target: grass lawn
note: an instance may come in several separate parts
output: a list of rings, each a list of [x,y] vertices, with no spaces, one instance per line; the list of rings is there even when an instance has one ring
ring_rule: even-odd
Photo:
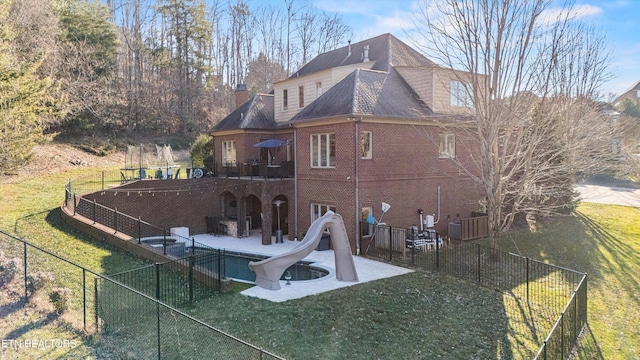
[[[519,232],[510,237],[506,237],[501,241],[500,248],[507,251],[520,252],[524,255],[558,265],[588,273],[588,310],[589,332],[578,355],[578,359],[640,359],[640,208],[584,203],[579,206],[577,214],[554,224],[545,225],[543,229],[534,233]]]
[[[288,358],[297,359],[389,359],[475,359],[530,358],[530,352],[519,352],[513,342],[525,341],[509,326],[519,321],[517,312],[510,311],[510,300],[500,293],[443,275],[419,271],[412,274],[359,285],[284,303],[273,303],[232,293],[201,301],[184,312],[251,343]],[[640,209],[592,204],[582,204],[576,215],[548,225],[536,232],[519,232],[503,239],[500,245],[502,249],[588,273],[589,277],[589,330],[579,355],[579,359],[640,359]],[[95,173],[95,168],[84,168],[0,185],[0,229],[13,233],[97,272],[111,273],[139,267],[147,263],[68,228],[60,219],[58,207],[63,198],[64,184],[68,179]],[[91,336],[83,336],[71,319],[52,317],[45,307],[32,305],[22,308],[0,296],[0,338],[76,339],[81,345],[71,350],[44,352],[0,349],[0,358],[115,358],[113,345],[94,342]],[[75,276],[65,269],[54,269],[59,280]]]

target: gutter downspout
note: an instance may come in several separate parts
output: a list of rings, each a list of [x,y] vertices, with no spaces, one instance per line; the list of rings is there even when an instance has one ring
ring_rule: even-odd
[[[359,225],[360,221],[359,202],[359,131],[359,125],[360,121],[356,121],[355,126],[355,134],[354,136],[355,140],[354,145],[355,167],[354,171],[355,201],[355,221],[356,237],[355,241],[356,249],[356,255],[359,256],[360,254],[360,238]]]
[[[294,223],[294,238],[298,239],[297,238],[298,232],[298,169],[297,146],[297,130],[295,127],[294,130],[293,152],[294,166]]]
[[[434,225],[438,223],[440,219],[440,184],[437,189],[437,209],[438,213],[437,218],[434,222]]]

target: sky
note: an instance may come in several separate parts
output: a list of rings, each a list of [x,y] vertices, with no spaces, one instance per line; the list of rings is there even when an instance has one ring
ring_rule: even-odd
[[[605,95],[609,93],[620,95],[640,80],[640,0],[577,0],[576,4],[581,10],[582,20],[595,26],[596,30],[604,34],[610,48],[610,68],[613,78],[602,86],[601,94]],[[338,13],[354,30],[353,43],[362,40],[385,33],[390,33],[409,44],[406,34],[412,27],[411,15],[423,0],[312,0],[316,7],[324,10]]]

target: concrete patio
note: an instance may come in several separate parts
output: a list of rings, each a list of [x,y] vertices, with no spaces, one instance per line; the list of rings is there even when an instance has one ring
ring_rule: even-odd
[[[317,267],[323,268],[329,271],[328,275],[318,279],[303,281],[293,281],[287,286],[285,281],[281,281],[281,290],[268,290],[255,286],[240,293],[244,295],[263,299],[275,302],[281,302],[296,299],[362,283],[410,273],[412,270],[372,260],[359,256],[353,256],[358,275],[359,282],[340,282],[335,277],[335,263],[333,250],[327,250],[319,251],[315,250],[302,260],[312,262]],[[300,241],[292,241],[285,238],[282,243],[275,243],[275,237],[272,245],[261,245],[261,233],[257,232],[246,238],[239,238],[224,236],[217,236],[205,234],[192,235],[195,241],[214,248],[245,253],[269,256],[280,254],[289,251],[298,245]]]

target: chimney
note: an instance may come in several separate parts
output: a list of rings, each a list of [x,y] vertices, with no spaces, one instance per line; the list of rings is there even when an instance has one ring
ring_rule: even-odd
[[[248,93],[246,84],[238,84],[235,93],[235,108],[237,108],[247,101],[248,99]]]
[[[351,55],[351,40],[348,40],[348,53],[347,57],[350,57]]]
[[[365,45],[364,46],[364,57],[363,62],[365,63],[370,61],[369,58],[369,45],[367,44]]]

